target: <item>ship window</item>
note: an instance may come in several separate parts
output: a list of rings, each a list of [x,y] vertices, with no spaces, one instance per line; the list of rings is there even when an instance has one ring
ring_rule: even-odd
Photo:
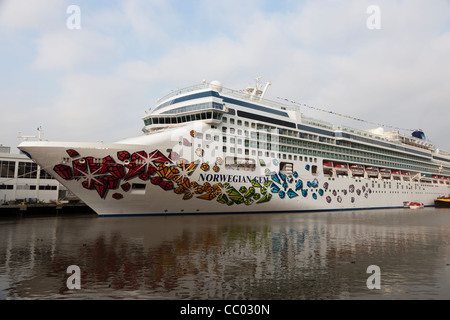
[[[227,121],[227,117],[223,117],[223,122],[226,123]]]
[[[293,174],[293,164],[289,162],[280,162],[280,172],[284,174]]]
[[[230,120],[230,124],[235,124],[235,122],[234,118],[231,118]]]
[[[145,194],[146,185],[145,184],[133,183],[132,185],[132,189],[131,193],[134,194]]]

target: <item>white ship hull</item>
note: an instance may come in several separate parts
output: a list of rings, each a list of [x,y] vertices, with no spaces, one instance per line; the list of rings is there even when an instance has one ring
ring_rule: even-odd
[[[19,147],[94,210],[101,216],[116,215],[160,215],[183,214],[227,213],[293,212],[312,211],[347,210],[403,207],[404,201],[417,201],[433,207],[435,198],[449,192],[449,186],[392,180],[342,176],[326,177],[321,164],[323,159],[315,157],[305,157],[306,161],[295,161],[292,175],[280,173],[278,159],[263,159],[264,168],[259,160],[247,171],[244,164],[241,168],[232,168],[225,163],[226,155],[215,153],[216,148],[196,148],[198,140],[190,136],[189,128],[181,128],[174,131],[152,136],[153,142],[136,143],[149,138],[144,136],[138,137],[130,144],[33,142],[24,142]],[[173,136],[182,137],[187,145],[177,144],[167,153],[168,146],[174,146]]]

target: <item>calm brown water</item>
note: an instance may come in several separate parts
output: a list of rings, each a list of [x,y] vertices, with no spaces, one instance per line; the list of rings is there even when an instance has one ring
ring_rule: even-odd
[[[117,217],[99,218],[95,216],[73,215],[54,217],[0,218],[0,299],[215,299],[267,299],[271,300],[314,299],[450,299],[450,209],[427,208],[418,210],[406,209],[284,214],[218,215],[155,217]],[[80,267],[80,289],[69,289],[67,285],[67,269],[71,264]],[[369,290],[366,280],[372,275],[366,271],[371,264],[379,267],[380,289]]]

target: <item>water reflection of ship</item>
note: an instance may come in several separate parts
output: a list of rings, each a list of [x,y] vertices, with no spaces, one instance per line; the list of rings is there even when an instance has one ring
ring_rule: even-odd
[[[122,296],[128,292],[140,292],[140,297],[229,299],[244,298],[268,299],[303,298],[335,298],[347,290],[349,281],[361,282],[361,289],[365,288],[365,268],[375,261],[396,264],[400,256],[419,253],[416,245],[418,241],[431,247],[436,238],[430,238],[424,228],[414,227],[412,236],[405,233],[403,229],[386,229],[366,223],[356,212],[352,219],[361,219],[360,223],[333,223],[335,218],[332,214],[310,219],[292,215],[196,217],[143,219],[128,219],[126,225],[116,226],[118,221],[111,219],[53,220],[54,225],[32,223],[25,225],[19,224],[1,236],[7,240],[7,247],[1,247],[2,269],[16,287],[9,293],[19,297],[70,294],[65,286],[66,267],[72,264],[79,265],[82,271],[82,285],[94,294],[105,295],[117,294],[111,290],[122,290]],[[17,234],[28,236],[19,239]],[[426,259],[434,259],[429,254]]]

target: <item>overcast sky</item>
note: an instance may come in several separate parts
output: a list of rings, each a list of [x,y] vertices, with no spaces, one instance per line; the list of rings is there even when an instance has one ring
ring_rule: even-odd
[[[429,139],[442,149],[450,151],[450,0],[325,1],[187,0],[172,1],[168,0],[59,0],[0,0],[0,144],[12,147],[12,152],[17,152],[18,134],[35,136],[40,125],[43,129],[43,138],[50,140],[111,142],[141,133],[144,112],[170,91],[207,81],[220,80],[225,87],[244,90],[257,77],[273,82],[266,97],[278,101],[279,97],[373,122],[401,128],[422,128]],[[364,129],[372,129],[374,125],[304,108],[305,115]],[[79,19],[69,9],[70,4],[80,8]],[[378,6],[380,15],[367,9],[370,5]],[[80,29],[68,28],[68,19],[70,27],[79,21]]]

